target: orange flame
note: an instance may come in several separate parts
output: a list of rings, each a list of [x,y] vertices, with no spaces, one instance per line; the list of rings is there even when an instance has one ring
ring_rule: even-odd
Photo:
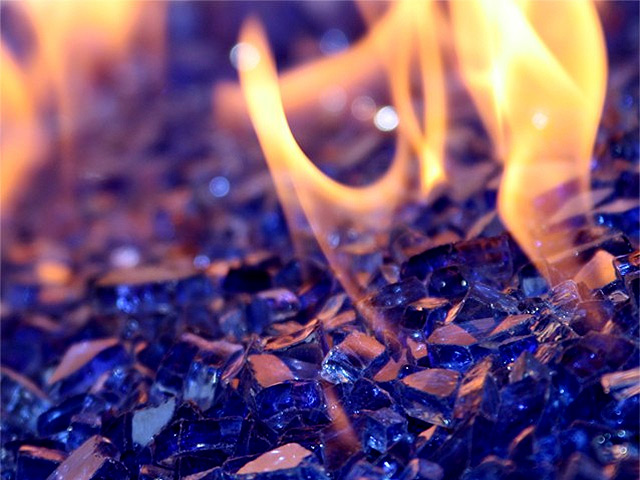
[[[112,64],[128,52],[137,23],[144,13],[148,28],[142,35],[157,36],[155,55],[160,53],[159,30],[153,31],[152,26],[162,26],[162,10],[151,4],[129,0],[94,0],[90,1],[64,0],[52,2],[41,0],[27,0],[12,5],[28,22],[34,33],[33,52],[19,64],[12,61],[6,45],[2,45],[1,67],[7,79],[2,82],[3,108],[6,100],[14,105],[3,113],[3,130],[14,129],[15,109],[21,109],[22,131],[44,132],[38,123],[47,108],[54,105],[59,124],[56,138],[59,143],[61,160],[60,173],[66,188],[70,187],[75,165],[74,131],[91,110],[93,94],[102,67]],[[28,165],[40,162],[39,150],[28,145],[37,139],[32,132],[33,137],[20,148],[14,150],[12,142],[2,141],[3,170],[13,173],[3,176],[3,200],[8,201],[18,189],[18,185],[29,169]]]
[[[546,259],[553,261],[554,256],[575,248],[569,231],[554,233],[549,219],[568,199],[568,193],[584,202],[578,211],[587,212],[590,208],[588,194],[590,157],[603,103],[607,69],[603,35],[595,8],[590,2],[564,1],[456,0],[451,3],[452,21],[461,72],[483,119],[505,161],[505,169],[499,193],[499,211],[506,225],[532,260]],[[565,265],[563,274],[570,277],[580,265]],[[571,192],[564,191],[572,180],[575,186]]]
[[[323,251],[346,290],[355,298],[362,297],[366,282],[348,268],[350,254],[361,254],[363,238],[375,243],[376,236],[388,232],[395,209],[409,197],[409,188],[412,184],[410,159],[413,153],[420,158],[420,189],[424,195],[438,181],[444,178],[443,157],[444,134],[446,121],[441,63],[437,44],[423,41],[426,33],[419,33],[433,24],[433,2],[400,1],[392,8],[365,39],[345,53],[312,64],[284,76],[280,83],[263,31],[256,21],[248,21],[242,29],[239,73],[248,109],[296,241],[300,247],[301,239],[295,235],[301,214],[306,217]],[[356,80],[363,81],[367,74],[385,67],[391,75],[391,89],[402,119],[395,158],[386,174],[373,184],[358,188],[345,186],[324,175],[303,152],[291,132],[284,109],[285,105],[296,107],[304,106],[310,90],[318,90],[341,78],[345,70],[358,72]],[[412,104],[410,67],[414,44],[419,46],[416,53],[422,68],[422,89],[431,101],[424,109],[424,128],[418,120]],[[349,89],[355,85],[353,76],[337,82]],[[436,75],[428,80],[423,69],[433,69]],[[350,236],[360,240],[358,247],[348,245]],[[402,36],[397,35],[399,26],[406,27]],[[301,80],[307,77],[312,86]],[[403,53],[397,56],[396,48]]]
[[[436,182],[446,180],[443,155],[447,118],[445,98],[445,74],[442,61],[444,16],[436,2],[399,1],[394,3],[363,40],[344,53],[312,63],[278,77],[263,32],[254,20],[246,24],[240,39],[248,47],[240,73],[241,84],[250,115],[295,236],[295,219],[304,213],[314,231],[322,249],[350,294],[362,295],[362,286],[348,272],[331,240],[345,223],[375,236],[389,227],[393,210],[411,195],[403,193],[413,187],[409,155],[417,156],[420,163],[420,194],[426,196]],[[460,72],[505,165],[499,196],[499,213],[518,242],[533,260],[549,259],[576,246],[566,231],[554,233],[550,220],[572,195],[572,204],[583,203],[578,210],[587,212],[590,155],[602,107],[606,77],[606,60],[603,37],[594,6],[589,2],[509,0],[453,0],[450,5],[450,26],[457,54]],[[373,185],[359,189],[343,186],[324,176],[303,153],[290,131],[284,108],[300,109],[312,104],[313,93],[325,88],[337,77],[345,88],[352,88],[377,69],[380,64],[389,77],[392,96],[399,115],[398,153],[386,175]],[[421,119],[416,113],[412,69],[416,62],[420,67],[420,87],[426,100]],[[579,266],[563,261],[564,275],[575,274]],[[341,74],[346,69],[357,73],[344,79]]]

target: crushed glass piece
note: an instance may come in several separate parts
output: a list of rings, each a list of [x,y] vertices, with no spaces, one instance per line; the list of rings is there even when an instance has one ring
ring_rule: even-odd
[[[128,470],[117,460],[118,452],[115,446],[105,438],[96,435],[90,438],[82,445],[68,456],[47,478],[47,480],[96,480],[100,479],[125,480],[129,478]]]
[[[370,306],[377,308],[387,309],[406,305],[414,302],[426,296],[426,291],[423,283],[414,277],[409,277],[397,283],[385,286],[369,299]]]
[[[423,421],[443,426],[449,426],[452,421],[455,396],[458,386],[460,375],[457,371],[437,368],[431,368],[408,375],[399,381],[399,387],[396,400],[401,404],[409,416],[417,418]]]
[[[129,363],[130,357],[124,346],[114,339],[97,340],[85,341],[72,345],[65,354],[61,363],[53,373],[48,382],[54,395],[63,397],[84,391],[96,383],[101,375],[118,367],[122,367]]]
[[[35,432],[37,428],[37,420],[51,405],[49,398],[41,389],[26,377],[6,367],[2,366],[0,369],[0,395],[2,408],[1,413],[2,426],[27,430],[25,431]]]
[[[179,420],[171,424],[155,436],[153,443],[153,451],[154,459],[164,465],[172,465],[180,455],[201,452],[219,453],[225,457],[232,453],[236,445],[241,432],[243,419],[238,417],[228,417],[219,419],[185,420]]]
[[[291,469],[298,467],[306,458],[312,455],[312,452],[295,443],[291,443],[282,446],[263,454],[256,459],[249,462],[239,469],[237,475],[245,475]]]
[[[280,288],[262,291],[254,296],[253,300],[247,308],[247,317],[249,321],[251,331],[260,333],[269,325],[274,322],[282,321],[296,316],[299,312],[301,308],[301,304],[299,298],[292,292],[286,289]]]
[[[446,317],[446,315],[451,306],[449,302],[445,299],[428,297],[417,301],[407,306],[400,320],[400,324],[406,328],[414,330],[423,330],[425,335],[429,336],[437,325],[442,323]]]
[[[480,413],[488,419],[495,420],[499,402],[499,392],[497,384],[491,372],[491,368],[493,363],[492,359],[488,357],[479,362],[465,374],[461,382],[454,409],[454,417],[458,420],[463,420]]]
[[[277,430],[282,430],[289,424],[297,419],[303,420],[306,425],[317,425],[327,423],[327,418],[324,411],[325,401],[322,389],[319,383],[312,381],[287,381],[263,389],[255,395],[256,415],[271,427]]]
[[[16,478],[23,479],[29,480],[34,479],[45,479],[68,457],[65,452],[49,448],[29,445],[23,445],[18,449],[16,465]]]
[[[407,421],[405,417],[388,408],[384,408],[374,411],[366,410],[362,411],[356,418],[355,427],[359,434],[361,444],[365,453],[369,453],[373,451],[380,453],[386,452],[391,445],[401,440],[407,435]]]
[[[618,400],[623,400],[632,396],[640,394],[640,370],[635,368],[625,371],[619,371],[602,375],[601,379],[601,383],[605,393],[610,393]]]
[[[266,388],[285,381],[294,379],[292,372],[280,358],[271,354],[260,354],[258,355],[250,355],[248,359],[254,378],[260,387]]]
[[[331,349],[322,363],[322,378],[332,383],[352,382],[365,375],[373,375],[388,361],[388,355],[384,346],[374,338],[362,332],[355,331],[351,333],[340,343]]]
[[[242,355],[243,349],[241,345],[222,340],[212,341],[199,341],[193,340],[194,344],[199,345],[200,351],[195,355],[184,380],[183,395],[184,400],[192,401],[202,410],[208,409],[216,397],[225,369],[230,367],[234,360]],[[184,335],[183,338],[191,338]]]
[[[542,274],[538,270],[535,265],[530,263],[521,267],[518,272],[518,281],[522,291],[526,297],[538,297],[548,292],[549,288],[548,282]]]
[[[399,480],[442,480],[444,475],[441,467],[436,463],[420,458],[413,458],[408,464],[399,476]]]
[[[161,467],[153,465],[143,465],[139,467],[138,480],[174,480],[174,471]]]
[[[469,284],[457,266],[451,266],[442,268],[434,271],[431,275],[428,285],[428,293],[432,296],[455,300],[460,299],[466,294],[469,288]]]
[[[148,445],[156,434],[160,432],[167,424],[171,419],[175,410],[176,404],[175,398],[170,398],[169,400],[155,407],[151,406],[134,411],[132,416],[131,429],[132,441],[136,444],[142,446]]]
[[[106,313],[119,313],[129,314],[163,312],[171,310],[174,305],[186,305],[193,302],[201,302],[207,300],[213,294],[213,288],[208,278],[191,267],[147,265],[129,269],[115,270],[100,278],[95,284],[93,294],[98,307]]]

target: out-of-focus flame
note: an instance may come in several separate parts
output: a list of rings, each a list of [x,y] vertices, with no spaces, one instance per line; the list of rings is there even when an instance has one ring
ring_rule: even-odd
[[[256,21],[248,21],[242,31],[239,69],[242,88],[249,113],[273,177],[291,229],[300,249],[301,238],[296,236],[296,227],[302,214],[307,219],[323,251],[346,290],[355,298],[363,296],[365,283],[349,269],[348,253],[348,237],[357,237],[360,243],[351,253],[362,248],[362,238],[375,242],[377,235],[387,233],[395,210],[401,202],[410,197],[410,187],[416,186],[425,195],[437,181],[444,179],[443,150],[446,119],[442,67],[435,31],[434,6],[432,2],[401,1],[393,6],[362,41],[346,52],[302,67],[279,78],[263,31]],[[285,106],[295,110],[309,105],[311,95],[336,84],[346,89],[352,89],[374,72],[386,70],[389,75],[392,93],[400,118],[400,133],[395,156],[386,174],[374,183],[363,187],[351,187],[338,183],[321,172],[304,153],[293,136],[285,112]],[[420,122],[412,102],[412,60],[416,56],[420,67],[422,93],[429,99]],[[417,183],[412,174],[416,169],[410,160],[419,158],[419,177]]]
[[[36,114],[31,93],[27,87],[25,77],[16,62],[3,48],[0,52],[0,63],[2,71],[0,77],[0,127],[0,153],[1,157],[0,166],[0,206],[6,205],[7,200],[12,198],[19,183],[33,163],[40,157],[40,150],[42,146],[42,135],[36,124]]]
[[[505,169],[499,193],[499,211],[506,225],[530,258],[551,260],[560,253],[574,250],[572,235],[565,230],[554,233],[549,221],[554,213],[572,196],[582,200],[581,213],[590,210],[588,194],[590,157],[604,98],[607,69],[603,34],[593,3],[585,1],[469,0],[454,0],[451,4],[451,17],[461,72],[484,122],[505,162]],[[564,262],[566,277],[574,274],[579,266]]]
[[[130,0],[94,0],[90,1],[70,0],[49,1],[41,0],[26,0],[11,5],[26,21],[33,34],[33,41],[28,52],[19,62],[13,61],[7,45],[2,43],[1,67],[3,71],[2,92],[3,104],[2,129],[14,131],[18,124],[22,133],[29,131],[30,139],[23,138],[22,148],[14,148],[14,141],[2,140],[3,171],[3,200],[8,201],[19,187],[20,182],[28,170],[28,166],[39,161],[37,149],[31,145],[38,142],[35,132],[40,132],[40,141],[44,132],[42,119],[47,110],[55,109],[58,129],[54,134],[59,148],[61,163],[59,169],[64,186],[68,189],[75,167],[73,137],[78,124],[86,120],[88,113],[96,111],[95,89],[99,87],[103,73],[129,51],[133,34],[140,34],[139,21],[144,14],[147,29],[143,31],[143,35],[158,35],[159,30],[152,32],[152,26],[162,26],[163,9],[147,3]],[[161,42],[157,41],[155,54],[161,54]],[[16,108],[21,109],[20,124],[15,116]],[[5,103],[12,106],[5,110]]]

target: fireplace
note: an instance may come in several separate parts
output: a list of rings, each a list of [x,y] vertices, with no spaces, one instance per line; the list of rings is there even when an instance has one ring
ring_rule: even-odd
[[[638,479],[640,389],[638,299],[640,287],[638,2],[477,0],[370,2],[148,2],[120,0],[26,2],[1,4],[2,179],[1,468],[4,479],[98,480],[249,479],[464,479],[505,478]]]

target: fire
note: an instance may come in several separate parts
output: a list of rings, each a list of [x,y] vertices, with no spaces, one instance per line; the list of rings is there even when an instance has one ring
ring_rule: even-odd
[[[437,182],[464,180],[447,174],[443,153],[447,122],[443,35],[452,34],[460,73],[493,140],[497,157],[505,163],[499,195],[499,212],[508,229],[533,261],[552,261],[558,255],[576,248],[570,234],[554,231],[548,220],[572,197],[582,202],[579,211],[587,213],[590,156],[603,102],[606,79],[606,59],[603,36],[596,12],[591,2],[504,0],[454,0],[448,4],[449,20],[437,2],[396,1],[373,25],[365,38],[344,53],[308,64],[278,77],[263,31],[254,19],[246,23],[241,35],[240,78],[245,101],[294,235],[301,215],[306,216],[322,249],[348,292],[358,298],[363,292],[363,283],[354,277],[339,247],[346,227],[372,239],[389,228],[395,208],[412,196],[414,158],[419,166],[419,195],[425,197]],[[397,155],[385,176],[366,188],[352,188],[337,183],[320,172],[297,144],[284,111],[312,107],[315,94],[334,82],[350,90],[382,67],[389,79],[390,89],[399,117]],[[420,85],[424,102],[422,115],[416,114],[413,65],[420,66]],[[561,274],[575,274],[579,265],[573,265]],[[343,71],[356,72],[344,78]],[[227,106],[219,92],[217,98]]]
[[[559,1],[472,0],[468,1],[456,0],[451,3],[452,21],[461,72],[484,122],[491,134],[500,154],[504,156],[505,168],[499,194],[499,212],[505,224],[531,259],[553,261],[554,257],[575,248],[570,232],[563,230],[555,232],[549,220],[572,196],[583,203],[578,210],[586,214],[590,209],[588,190],[591,153],[603,103],[607,74],[605,49],[603,35],[595,8],[590,2]],[[568,277],[576,273],[578,266],[565,264],[563,274]]]
[[[31,166],[43,161],[45,135],[43,118],[51,110],[56,112],[57,132],[53,133],[60,151],[60,175],[64,188],[69,189],[75,169],[74,133],[80,123],[86,122],[89,112],[95,112],[96,92],[102,72],[130,52],[134,33],[140,36],[158,36],[159,31],[151,31],[158,26],[162,26],[162,9],[150,4],[128,0],[93,0],[88,2],[73,0],[63,0],[52,2],[41,0],[29,0],[9,5],[27,22],[33,33],[33,44],[28,54],[15,61],[7,44],[2,44],[1,68],[3,72],[2,89],[2,124],[3,128],[2,151],[2,198],[4,206],[12,199]],[[144,14],[146,22],[146,32],[137,27]],[[153,54],[161,54],[160,47]]]
[[[416,185],[423,195],[444,178],[443,156],[445,123],[444,85],[442,75],[427,78],[426,69],[442,70],[440,55],[433,32],[427,34],[424,30],[434,26],[432,17],[435,6],[432,2],[401,1],[397,3],[359,44],[341,55],[322,60],[285,75],[280,81],[263,32],[257,21],[248,21],[242,30],[239,72],[247,107],[295,238],[301,244],[301,239],[296,234],[302,214],[307,219],[321,248],[347,291],[355,298],[362,297],[366,280],[357,277],[348,267],[351,257],[371,248],[378,236],[388,233],[395,209],[410,197],[409,188]],[[321,91],[336,82],[341,88],[352,89],[379,70],[386,70],[390,76],[392,94],[402,118],[395,157],[387,173],[371,185],[357,188],[340,184],[322,173],[304,153],[293,136],[285,112],[285,106],[295,109],[310,105],[308,91]],[[412,105],[411,61],[415,56],[422,68],[421,85],[423,92],[429,99],[421,123]],[[418,182],[413,179],[411,159],[416,157],[420,160]],[[358,72],[355,77],[343,76],[344,71]],[[403,34],[398,38],[398,27],[403,27]],[[350,238],[357,238],[356,245],[350,244]]]

